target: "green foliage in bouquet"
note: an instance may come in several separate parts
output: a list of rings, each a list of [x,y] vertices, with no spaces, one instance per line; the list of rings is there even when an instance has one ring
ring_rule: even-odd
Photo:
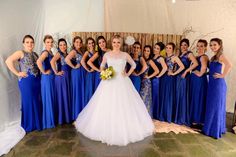
[[[115,74],[115,72],[112,66],[109,66],[107,69],[103,70],[100,74],[100,78],[103,80],[107,80],[112,78]]]

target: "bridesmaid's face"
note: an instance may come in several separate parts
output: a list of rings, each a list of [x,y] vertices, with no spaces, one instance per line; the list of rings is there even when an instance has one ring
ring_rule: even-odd
[[[160,54],[160,47],[157,45],[155,45],[153,49],[153,53],[156,55]]]
[[[104,39],[100,39],[98,42],[98,44],[101,49],[105,49],[106,47],[106,41]]]
[[[146,47],[144,50],[143,55],[144,53],[144,58],[147,59],[148,59],[151,52],[150,48]]]
[[[63,41],[62,40],[59,44],[59,49],[64,53],[66,53],[67,48],[67,44]]]
[[[95,45],[94,41],[93,40],[89,40],[87,45],[89,50],[93,50]]]
[[[183,42],[182,43],[180,47],[181,51],[181,52],[185,52],[188,51],[188,47],[187,43]]]
[[[82,46],[82,41],[80,39],[76,39],[74,43],[75,50],[76,48],[77,50],[81,48]]]
[[[121,40],[117,38],[114,38],[112,42],[112,46],[114,50],[120,50],[121,46]]]
[[[136,44],[134,45],[133,46],[133,53],[138,53],[142,50],[141,49],[140,45]]]
[[[170,55],[173,54],[173,47],[171,45],[167,45],[166,48],[166,53]]]
[[[54,43],[53,39],[46,39],[45,41],[45,45],[46,49],[51,49],[53,46],[53,41]]]
[[[211,42],[210,43],[210,47],[213,52],[218,52],[219,48],[220,50],[220,45],[217,43],[219,42],[213,41]]]
[[[199,42],[197,44],[197,52],[200,54],[205,53],[205,52],[207,49],[204,44],[205,43]]]
[[[33,50],[34,46],[34,41],[30,38],[26,38],[23,44],[24,49],[27,51],[31,52]]]

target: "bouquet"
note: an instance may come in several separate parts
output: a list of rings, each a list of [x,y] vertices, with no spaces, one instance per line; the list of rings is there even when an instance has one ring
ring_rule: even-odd
[[[107,80],[112,78],[115,74],[115,72],[112,66],[109,66],[107,69],[103,70],[100,74],[100,78],[103,80]]]

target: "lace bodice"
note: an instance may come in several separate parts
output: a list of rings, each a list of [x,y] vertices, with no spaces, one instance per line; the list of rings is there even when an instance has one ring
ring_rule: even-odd
[[[123,52],[119,53],[120,54],[115,54],[112,52],[108,52],[104,55],[103,60],[101,66],[104,67],[105,67],[105,64],[109,65],[107,66],[112,66],[116,73],[121,74],[125,69],[126,63],[128,62],[131,66],[133,68],[137,67],[136,66],[135,62],[133,60],[127,53]]]

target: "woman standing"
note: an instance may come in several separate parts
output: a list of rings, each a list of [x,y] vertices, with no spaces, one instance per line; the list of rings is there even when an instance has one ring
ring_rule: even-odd
[[[151,78],[155,77],[159,72],[159,70],[155,64],[152,60],[152,49],[150,45],[146,45],[145,47],[144,45],[143,57],[145,60],[147,65],[147,69],[146,70],[143,74],[143,78],[142,78],[140,94],[144,102],[151,117],[153,117],[153,111],[152,94],[152,89]],[[150,75],[149,72],[152,70],[153,71]]]
[[[43,129],[56,127],[55,126],[54,114],[55,110],[55,90],[54,73],[51,66],[50,62],[53,57],[53,53],[52,53],[51,49],[53,46],[53,39],[51,35],[46,35],[44,38],[45,50],[43,50],[40,57],[38,58],[37,63],[38,66],[42,74],[41,81],[41,91],[43,107]]]
[[[160,72],[157,76],[153,77],[152,82],[152,94],[153,112],[153,117],[154,119],[158,119],[160,103],[160,88],[161,80],[162,76],[166,73],[167,69],[167,64],[166,66],[165,60],[163,56],[162,57],[160,53],[165,47],[165,45],[161,42],[159,42],[155,44],[153,49],[154,55],[153,60],[155,64],[158,68],[160,71]]]
[[[207,84],[208,84],[206,72],[207,72],[207,68],[209,60],[207,55],[205,53],[207,49],[207,41],[202,39],[199,39],[197,43],[197,49],[198,57],[197,55],[198,66],[193,70],[191,74],[190,85],[190,124],[196,123],[197,124],[202,124],[204,123],[205,113],[206,104],[207,88]]]
[[[21,125],[24,129],[26,132],[30,132],[34,130],[41,130],[41,108],[40,87],[40,73],[38,68],[36,64],[36,60],[38,59],[38,55],[34,52],[33,53],[34,44],[34,40],[32,36],[30,35],[25,35],[23,39],[23,50],[21,50],[17,51],[7,58],[6,63],[7,66],[13,74],[14,73],[19,78],[18,83],[21,95]],[[14,67],[14,63],[18,61],[19,63],[19,71]]]
[[[84,54],[81,61],[82,66],[86,69],[87,73],[86,76],[86,80],[85,84],[86,88],[85,93],[85,105],[86,105],[92,96],[96,89],[96,83],[95,85],[96,79],[96,74],[95,70],[91,68],[91,67],[87,65],[87,61],[96,53],[95,50],[95,40],[93,38],[89,37],[86,41],[87,50]]]
[[[210,61],[209,72],[209,81],[207,93],[206,112],[205,116],[205,120],[203,129],[203,133],[209,136],[211,136],[217,139],[221,138],[222,134],[224,134],[226,130],[226,92],[227,88],[226,83],[224,78],[228,73],[230,70],[232,66],[230,62],[223,53],[223,43],[221,39],[217,38],[214,38],[210,40],[210,47],[214,54]]]
[[[197,67],[198,64],[196,59],[192,52],[190,51],[188,51],[189,44],[189,40],[187,39],[182,39],[180,43],[180,49],[181,49],[179,58],[184,65],[184,70],[183,70],[177,75],[176,80],[176,96],[175,105],[173,109],[174,120],[174,124],[175,123],[182,125],[182,124],[186,125],[190,125],[190,121],[189,112],[190,111],[189,106],[189,89],[190,73],[193,69]]]
[[[85,69],[81,66],[81,62],[83,55],[82,51],[81,50],[83,42],[81,37],[77,36],[73,38],[73,48],[70,52],[66,57],[65,60],[68,65],[72,68],[71,73],[71,120],[75,120],[79,113],[81,112],[85,105],[85,99],[84,101],[85,93],[85,81],[86,73]]]
[[[175,45],[174,43],[168,43],[166,46],[166,54],[167,52],[166,62],[168,71],[167,72],[164,76],[163,74],[163,80],[161,85],[160,86],[160,101],[159,114],[158,116],[160,121],[166,121],[170,123],[172,120],[173,109],[175,101],[175,76],[181,72],[184,68],[184,66],[180,59],[176,56],[174,55]]]
[[[70,91],[70,67],[66,64],[65,59],[65,58],[67,55],[67,43],[65,39],[62,38],[58,40],[58,52],[55,54],[50,63],[55,74],[55,104],[56,108],[55,113],[55,122],[56,120],[58,124],[69,123],[71,120],[71,110]]]
[[[141,55],[141,44],[139,42],[135,42],[133,45],[133,52],[130,54],[132,54],[132,58],[135,62],[136,63],[136,67],[134,71],[130,76],[130,78],[135,87],[138,92],[140,92],[141,86],[141,76],[145,71],[147,69],[147,65],[144,59]]]

